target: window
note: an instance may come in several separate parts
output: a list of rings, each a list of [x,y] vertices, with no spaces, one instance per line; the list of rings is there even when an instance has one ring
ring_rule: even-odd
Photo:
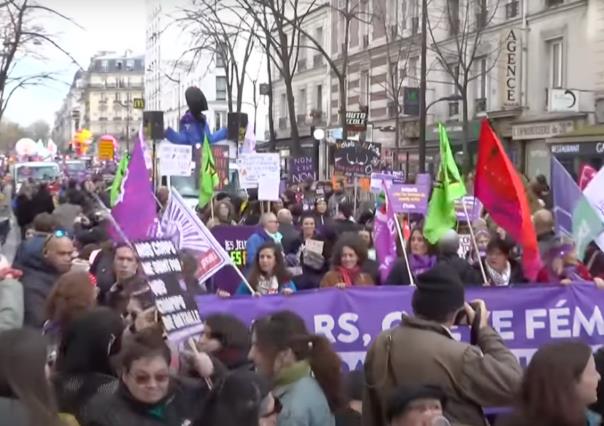
[[[298,57],[298,61],[299,71],[303,71],[307,69],[307,59],[306,61],[307,53],[307,46],[309,45],[307,37],[305,35],[301,35],[300,37]]]
[[[287,118],[288,114],[288,110],[287,99],[286,94],[281,94],[280,107],[280,118]]]
[[[315,37],[314,37],[317,42],[318,43],[322,45],[323,43],[323,28],[321,27],[317,27],[315,30]]]
[[[360,104],[363,106],[369,106],[369,71],[367,70],[361,72],[360,77]]]
[[[517,0],[513,0],[506,4],[505,7],[506,15],[506,19],[509,19],[517,17],[518,15],[519,10],[518,9],[519,5],[519,1]]]
[[[121,61],[116,61],[116,69],[119,71],[121,71],[123,67],[123,62]]]
[[[119,92],[115,92],[114,96],[115,101],[118,101],[118,103],[121,99],[120,93]]]
[[[307,102],[306,91],[305,87],[298,90],[297,105],[298,114],[301,115],[305,115],[307,107]]]
[[[227,94],[227,84],[226,77],[222,76],[217,76],[216,79],[216,100],[222,101],[226,100]]]
[[[408,61],[408,69],[407,73],[409,80],[409,85],[413,87],[418,84],[417,83],[418,71],[418,66],[419,58],[417,57],[410,57]]]
[[[554,7],[563,4],[563,0],[546,0],[546,6],[549,7]]]
[[[476,24],[478,29],[481,29],[487,26],[488,22],[488,12],[486,0],[480,0],[477,5],[476,8]]]
[[[317,85],[316,88],[315,107],[317,111],[322,111],[323,107],[323,89],[322,85]]]
[[[214,131],[218,131],[217,130],[227,126],[226,117],[227,116],[226,112],[222,111],[215,111],[214,114]]]
[[[126,62],[126,67],[127,71],[133,71],[135,67],[135,61],[132,59],[128,59]]]
[[[460,24],[459,19],[459,0],[448,0],[447,3],[447,10],[449,21],[449,35],[457,35],[459,32],[459,28]]]
[[[222,56],[223,55],[217,54],[216,55],[215,59],[216,63],[216,67],[219,68],[223,68],[225,67],[224,60]]]
[[[562,37],[558,39],[555,39],[548,42],[549,46],[549,53],[550,75],[550,88],[562,88],[564,79],[564,62],[563,41]]]
[[[486,111],[487,85],[487,58],[477,58],[476,65],[476,74],[477,76],[475,85],[476,89],[476,97],[475,101],[476,103],[475,108],[476,112],[482,112]]]
[[[108,60],[102,60],[100,64],[101,70],[102,71],[107,71],[108,69]]]

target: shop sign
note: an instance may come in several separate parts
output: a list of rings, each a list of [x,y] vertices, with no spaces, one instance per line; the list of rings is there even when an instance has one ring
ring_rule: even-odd
[[[513,140],[546,139],[562,135],[575,129],[575,122],[572,120],[567,120],[565,121],[546,122],[515,125],[512,128]]]
[[[506,107],[515,107],[520,105],[519,101],[520,93],[519,89],[520,85],[520,59],[521,45],[520,32],[511,29],[504,33],[503,39],[502,72],[503,72],[502,87],[503,105]]]
[[[604,142],[598,142],[596,143],[581,143],[559,144],[551,145],[551,153],[558,156],[562,156],[585,155],[600,155],[604,154]]]
[[[574,90],[562,89],[550,89],[548,92],[548,110],[551,112],[579,112],[579,92]]]

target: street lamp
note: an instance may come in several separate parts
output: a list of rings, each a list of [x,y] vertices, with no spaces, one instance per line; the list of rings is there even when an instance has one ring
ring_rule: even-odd
[[[129,154],[130,150],[129,151],[130,130],[129,126],[130,124],[130,117],[131,109],[130,111],[131,103],[132,102],[126,101],[125,103],[115,99],[114,101],[114,105],[118,105],[123,108],[126,108],[127,113],[126,120],[126,143],[127,151]]]

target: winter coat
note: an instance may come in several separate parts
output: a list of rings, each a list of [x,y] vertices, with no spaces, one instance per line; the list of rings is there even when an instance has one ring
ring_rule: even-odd
[[[43,258],[42,248],[38,251],[33,251],[38,248],[35,244],[24,248],[23,257],[19,266],[23,271],[21,282],[23,286],[24,308],[24,325],[41,329],[46,319],[46,314],[45,309],[47,299],[54,284],[61,274]]]
[[[23,325],[24,307],[23,300],[23,289],[22,285],[17,279],[5,278],[0,283],[0,331],[2,331],[21,328]]]
[[[55,208],[54,203],[52,196],[48,190],[40,190],[32,197],[31,204],[32,202],[33,215],[34,219],[39,213],[47,213],[52,214]]]
[[[134,399],[124,384],[120,383],[116,391],[108,394],[99,394],[91,400],[82,417],[81,426],[181,426],[185,424],[192,424],[193,419],[199,415],[199,407],[203,406],[204,400],[208,392],[205,386],[194,387],[186,385],[173,379],[168,395],[162,400],[160,404],[150,405],[142,403]]]
[[[336,270],[331,270],[322,278],[320,285],[322,287],[334,287],[338,284],[346,282],[345,281],[340,272]],[[375,283],[371,276],[364,272],[360,272],[357,277],[353,282],[355,286],[371,286],[375,285]]]
[[[53,382],[57,400],[60,411],[74,415],[78,421],[85,417],[88,404],[92,399],[105,395],[109,395],[117,391],[119,382],[115,377],[98,373],[90,373],[88,374],[59,374],[53,377]]]
[[[262,245],[268,241],[273,241],[273,239],[264,229],[260,229],[259,231],[251,235],[248,239],[246,243],[247,261],[246,265],[249,267],[254,264],[255,257],[261,245]]]
[[[448,329],[439,323],[412,317],[403,316],[401,324],[380,334],[368,351],[365,362],[366,382],[363,403],[363,426],[376,426],[386,424],[386,407],[385,402],[398,386],[418,386],[428,384],[438,386],[444,391],[447,398],[444,415],[454,424],[478,426],[487,424],[481,407],[498,406],[507,406],[511,404],[519,388],[523,372],[516,358],[506,346],[499,335],[488,326],[480,330],[477,347],[455,340]]]
[[[522,267],[520,263],[512,259],[509,260],[511,270],[510,277],[509,286],[512,286],[516,284],[524,284],[530,282],[524,275]],[[487,275],[487,279],[492,286],[493,282],[488,269],[485,265],[485,274]],[[480,267],[477,263],[474,267],[477,272],[481,273]]]
[[[317,381],[312,376],[307,376],[287,385],[275,388],[273,391],[274,396],[279,399],[283,408],[278,417],[277,422],[278,426],[335,426],[335,419],[330,409],[324,394]]]
[[[14,212],[17,219],[17,223],[19,227],[23,227],[28,225],[32,223],[35,216],[33,208],[33,201],[25,195],[18,195],[15,202],[16,207]]]
[[[482,285],[484,281],[482,277],[481,272],[476,270],[467,260],[461,258],[456,254],[439,255],[437,263],[443,263],[445,264],[457,272],[459,277],[463,284],[467,286]]]

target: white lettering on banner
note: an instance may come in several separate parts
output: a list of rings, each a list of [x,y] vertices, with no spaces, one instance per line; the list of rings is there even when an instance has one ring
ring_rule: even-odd
[[[167,294],[167,289],[165,283],[160,279],[154,279],[149,281],[149,286],[151,290],[156,297],[161,296],[163,296]]]
[[[491,318],[492,324],[494,329],[499,333],[503,340],[512,340],[516,337],[512,329],[512,321],[514,313],[510,310],[506,310],[504,311],[495,311],[491,314]],[[510,331],[506,331],[507,328]]]
[[[604,153],[604,142],[600,142],[596,144],[596,153],[600,154]]]

